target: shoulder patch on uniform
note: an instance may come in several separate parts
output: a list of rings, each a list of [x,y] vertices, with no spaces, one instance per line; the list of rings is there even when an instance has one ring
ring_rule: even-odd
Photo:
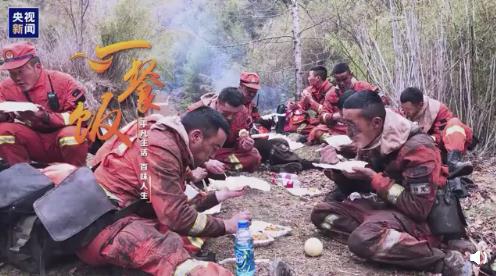
[[[412,183],[410,184],[409,185],[411,194],[420,195],[430,194],[431,192],[431,185],[428,183]]]

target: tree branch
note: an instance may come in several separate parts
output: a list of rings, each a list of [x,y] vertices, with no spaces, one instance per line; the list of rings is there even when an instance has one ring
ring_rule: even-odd
[[[240,46],[252,44],[261,42],[269,40],[274,40],[283,38],[287,38],[291,39],[294,37],[287,35],[284,35],[280,36],[264,38],[259,39],[246,42],[239,43],[235,44],[225,45],[214,45],[214,47],[223,48],[227,48]],[[273,42],[268,42],[271,43],[275,43]],[[274,42],[277,43],[281,43],[279,42]],[[289,40],[288,42],[290,42]]]

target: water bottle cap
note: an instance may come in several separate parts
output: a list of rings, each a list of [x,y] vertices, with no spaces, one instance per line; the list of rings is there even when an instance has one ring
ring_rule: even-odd
[[[239,221],[238,222],[238,229],[243,228],[249,228],[249,221],[247,220],[241,220]]]

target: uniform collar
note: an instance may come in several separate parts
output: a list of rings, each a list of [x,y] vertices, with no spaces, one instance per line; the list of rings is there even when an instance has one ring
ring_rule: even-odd
[[[189,139],[188,134],[186,130],[183,125],[179,116],[165,116],[158,114],[153,114],[148,116],[147,120],[156,122],[151,126],[151,130],[155,129],[164,130],[167,128],[173,129],[179,136],[184,144],[187,152],[190,163],[194,168],[194,160],[193,155],[189,147]]]
[[[34,91],[44,86],[47,80],[47,72],[42,67],[41,72],[38,81],[36,83],[28,92]]]
[[[441,106],[440,102],[425,95],[424,94],[423,101],[423,106],[421,110],[415,118],[413,118],[413,121],[418,123],[418,126],[421,128],[422,132],[426,133],[429,131],[433,124],[439,112]]]
[[[313,87],[315,92],[319,92],[327,90],[327,89],[330,85],[329,81],[328,80],[324,80],[326,81],[323,81],[321,85],[318,87]]]
[[[386,109],[386,117],[385,117],[383,129],[380,135],[366,147],[360,151],[370,151],[379,149],[382,156],[385,156],[401,148],[405,144],[409,137],[411,132],[417,129],[413,123],[390,109]]]

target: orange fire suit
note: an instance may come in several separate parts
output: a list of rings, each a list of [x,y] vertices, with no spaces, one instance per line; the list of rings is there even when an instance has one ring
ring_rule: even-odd
[[[333,86],[325,95],[324,99],[322,103],[322,110],[319,117],[322,123],[313,128],[309,135],[308,140],[310,143],[321,140],[326,137],[332,135],[339,135],[346,134],[347,129],[345,124],[344,124],[338,120],[333,120],[328,118],[332,118],[333,114],[339,113],[338,104],[339,100],[341,96],[346,91],[343,91],[336,86]],[[352,84],[352,88],[350,89],[356,92],[365,90],[377,92],[378,88],[370,83],[363,81],[358,81],[353,78]]]
[[[304,135],[308,135],[314,127],[319,124],[319,116],[324,109],[323,103],[326,93],[332,89],[332,84],[327,80],[325,80],[320,87],[309,86],[305,88],[303,93],[309,93],[313,101],[305,101],[305,97],[302,97],[296,104],[294,110],[288,110],[286,117],[287,118],[284,130],[287,132],[296,132]]]
[[[84,87],[69,75],[61,72],[42,69],[39,80],[30,91],[24,92],[9,78],[0,83],[0,101],[32,102],[41,106],[46,112],[46,116],[29,122],[20,122],[12,112],[8,121],[0,123],[0,156],[10,165],[21,162],[27,162],[31,160],[44,163],[55,162],[64,162],[79,166],[85,165],[88,148],[87,141],[79,145],[74,136],[77,128],[69,124],[69,113],[74,110],[78,101],[84,101]],[[58,99],[59,109],[54,111],[50,106],[48,100],[48,92],[53,89]]]
[[[377,172],[370,181],[362,181],[362,187],[367,184],[379,197],[364,196],[346,199],[342,202],[326,202],[318,204],[314,209],[311,216],[312,222],[320,229],[341,231],[349,234],[348,243],[349,249],[356,255],[366,259],[386,264],[391,264],[413,269],[436,271],[441,264],[445,255],[438,247],[440,243],[440,237],[433,235],[426,220],[436,199],[436,189],[446,184],[447,168],[442,165],[440,153],[433,141],[400,115],[388,110],[386,116],[383,133],[368,149],[359,153],[359,159],[368,161],[373,170]],[[342,175],[336,181],[341,182],[338,186],[355,185],[357,180],[351,181]]]
[[[84,248],[78,252],[78,256],[87,263],[94,265],[111,264],[127,268],[139,269],[153,275],[172,275],[178,266],[190,258],[189,253],[198,252],[203,242],[202,237],[214,237],[226,234],[223,220],[199,212],[218,204],[215,193],[200,194],[188,202],[185,192],[185,181],[190,167],[194,167],[193,158],[187,143],[187,134],[178,117],[165,117],[157,114],[147,117],[146,129],[148,140],[140,139],[141,133],[135,120],[120,130],[132,140],[132,146],[128,147],[117,138],[107,141],[97,153],[94,160],[96,179],[111,197],[117,199],[119,207],[124,207],[138,199],[145,193],[150,203],[150,214],[145,217],[134,215],[123,218],[105,228]],[[216,270],[226,274],[224,269],[215,264],[211,264],[201,272],[214,274],[193,273],[190,275],[214,275]],[[147,155],[143,157],[142,150],[146,145]],[[143,170],[143,163],[147,164],[147,170]],[[142,176],[146,171],[146,177]]]
[[[441,150],[448,152],[451,151],[459,151],[463,153],[467,150],[473,139],[473,132],[468,126],[464,124],[456,117],[452,113],[447,106],[436,100],[424,95],[424,105],[422,109],[416,117],[411,120],[417,122],[424,133],[426,133],[432,137]]]
[[[261,157],[257,149],[253,148],[249,150],[243,150],[239,145],[239,133],[241,129],[249,130],[253,120],[245,107],[242,112],[236,113],[230,121],[229,119],[230,127],[230,133],[223,147],[215,154],[215,159],[227,164],[231,170],[253,171],[261,164]],[[213,93],[210,93],[203,95],[199,101],[189,106],[187,110],[191,111],[203,106],[208,106],[215,109],[217,101],[217,96]]]

